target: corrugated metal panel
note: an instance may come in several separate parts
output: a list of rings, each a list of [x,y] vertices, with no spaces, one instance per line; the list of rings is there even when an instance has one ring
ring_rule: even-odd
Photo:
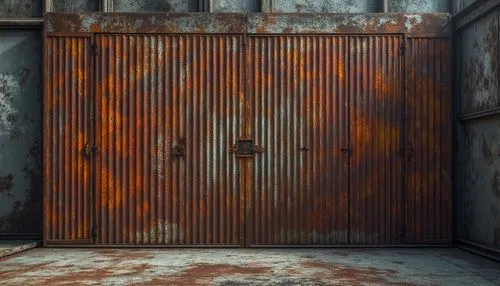
[[[97,188],[96,213],[99,230],[97,244],[241,244],[243,235],[243,198],[239,184],[239,167],[235,157],[228,153],[228,149],[240,135],[240,121],[242,117],[243,73],[242,36],[231,36],[102,35],[97,37],[99,49],[97,76],[98,117],[97,144],[100,149],[97,165]],[[184,156],[174,156],[173,152],[176,145],[184,145]]]
[[[264,147],[264,153],[255,157],[253,177],[255,182],[250,196],[249,229],[249,244],[343,244],[348,242],[347,173],[347,160],[340,151],[346,144],[347,124],[346,119],[347,85],[346,68],[347,70],[348,37],[318,36],[265,36],[261,37],[250,37],[249,58],[249,97],[253,99],[254,135],[257,144]]]
[[[90,37],[47,37],[45,44],[46,49],[45,72],[44,129],[44,155],[45,199],[44,203],[45,223],[45,239],[52,240],[78,240],[89,239],[90,227],[90,161],[84,159],[82,153],[84,146],[90,139],[90,107],[91,101],[90,82],[91,58],[89,50]]]
[[[401,159],[402,103],[403,97],[401,69],[404,58],[398,51],[403,37],[396,35],[392,36],[355,36],[350,38],[349,45],[349,77],[350,145],[353,150],[353,154],[350,162],[349,206],[350,218],[350,244],[397,244],[404,241],[399,235],[399,230],[402,223],[402,168]]]
[[[451,144],[451,82],[450,49],[449,40],[445,38],[411,38],[408,40],[407,65],[406,101],[407,115],[406,127],[407,133],[407,160],[406,239],[408,243],[451,242]]]

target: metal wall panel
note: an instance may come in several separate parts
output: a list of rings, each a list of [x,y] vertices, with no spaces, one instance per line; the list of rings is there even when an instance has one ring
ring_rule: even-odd
[[[97,187],[96,212],[98,231],[97,244],[181,244],[185,245],[212,244],[238,245],[242,243],[243,197],[240,193],[239,167],[236,158],[227,151],[240,135],[240,122],[242,115],[243,88],[241,36],[225,36],[183,35],[177,36],[155,35],[104,35],[96,37],[99,50],[97,76],[98,125],[96,142],[100,149],[97,165]],[[183,145],[183,155],[175,157],[174,150],[177,145]]]
[[[348,215],[347,160],[340,149],[346,146],[347,134],[346,106],[347,100],[348,36],[260,36],[250,37],[248,50],[249,96],[253,102],[253,126],[255,142],[264,148],[264,153],[255,155],[253,173],[254,184],[249,197],[249,244],[272,244],[277,245],[300,244],[348,244]]]
[[[451,209],[451,128],[452,124],[451,107],[451,77],[450,40],[445,38],[409,38],[408,43],[407,59],[406,102],[406,128],[407,136],[406,149],[407,172],[406,215],[406,238],[408,243],[433,243],[440,242],[447,243],[451,242],[451,230],[452,226]]]
[[[499,36],[499,9],[495,9],[479,19],[472,25],[461,31],[460,42],[461,57],[460,62],[460,108],[459,112],[462,114],[483,111],[500,106],[499,87],[499,73],[498,61],[500,49]]]
[[[457,238],[479,243],[488,247],[500,249],[500,158],[496,153],[500,148],[500,120],[497,116],[465,122],[459,131],[459,138],[461,143],[457,151],[457,174],[456,178],[457,194],[456,200]]]
[[[359,36],[351,37],[349,43],[349,81],[348,90],[350,146],[352,150],[349,173],[350,179],[349,190],[350,244],[398,244],[404,241],[400,234],[400,228],[403,222],[402,193],[402,180],[401,147],[403,94],[401,70],[404,57],[398,53],[403,36]]]
[[[39,237],[42,231],[42,170],[41,166],[42,156],[42,124],[40,120],[42,115],[41,66],[41,58],[42,42],[41,31],[11,30],[1,30],[0,35],[0,193],[0,235],[23,234]]]
[[[88,240],[90,233],[90,213],[91,179],[90,160],[86,160],[82,153],[86,144],[90,143],[91,123],[90,117],[91,105],[91,74],[90,37],[80,37],[76,35],[71,37],[46,37],[45,48],[45,89],[44,112],[44,183],[45,199],[44,204],[45,240]]]

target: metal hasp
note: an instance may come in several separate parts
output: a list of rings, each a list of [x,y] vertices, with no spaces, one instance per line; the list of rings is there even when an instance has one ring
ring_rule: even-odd
[[[448,20],[448,14],[408,14],[142,13],[47,13],[45,29],[44,160],[44,245],[92,244],[97,247],[122,246],[219,246],[232,247],[451,244],[451,48],[449,31],[441,25]],[[99,153],[93,153],[91,146],[99,146]]]
[[[229,151],[236,154],[236,157],[253,157],[255,153],[262,153],[265,151],[262,147],[255,145],[253,140],[245,139],[239,139],[234,145],[229,148]]]

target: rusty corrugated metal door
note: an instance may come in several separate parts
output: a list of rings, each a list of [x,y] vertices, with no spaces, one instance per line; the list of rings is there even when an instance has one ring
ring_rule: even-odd
[[[47,36],[45,42],[45,85],[44,108],[44,224],[44,237],[45,243],[62,243],[83,244],[90,243],[91,213],[90,205],[91,193],[91,181],[90,158],[85,159],[83,152],[85,148],[91,142],[91,122],[90,118],[91,110],[91,64],[90,47],[91,39],[90,34],[67,37]]]
[[[97,112],[98,118],[96,138],[100,150],[97,162],[96,221],[98,232],[96,244],[159,244],[182,245],[239,245],[243,243],[244,197],[241,193],[239,161],[228,152],[229,147],[240,137],[243,99],[244,99],[243,72],[242,36],[233,35],[98,35],[96,40],[99,51],[97,58]]]
[[[254,186],[248,198],[248,239],[250,245],[319,245],[350,244],[396,244],[402,242],[400,228],[403,222],[402,198],[401,141],[403,96],[401,71],[404,57],[399,54],[403,36],[397,35],[381,36],[277,36],[251,37],[247,51],[249,66],[249,97],[253,98],[253,127],[256,144],[263,147],[264,152],[255,156],[253,174]]]
[[[403,242],[401,228],[404,222],[402,173],[402,158],[401,153],[403,109],[402,69],[405,57],[400,53],[400,46],[403,42],[403,37],[398,35],[385,35],[383,36],[356,36],[350,37],[349,72],[349,126],[350,131],[348,152],[351,153],[349,187],[350,244],[399,244]]]
[[[451,135],[452,118],[451,113],[451,53],[450,42],[449,38],[408,38],[407,64],[407,92],[406,97],[407,119],[406,125],[407,133],[407,190],[406,241],[413,244],[424,243],[450,243],[452,239],[451,194],[451,149],[452,144]]]
[[[348,193],[347,158],[341,151],[347,144],[347,79],[348,36],[256,36],[250,37],[248,49],[249,77],[248,91],[253,104],[253,127],[256,144],[264,147],[264,153],[255,155],[253,173],[254,183],[248,203],[248,240],[250,245],[327,245],[348,243]]]

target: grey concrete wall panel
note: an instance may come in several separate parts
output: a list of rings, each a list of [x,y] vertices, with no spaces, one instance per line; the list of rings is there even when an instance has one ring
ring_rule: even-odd
[[[214,12],[260,12],[260,0],[214,0],[213,8]]]
[[[115,12],[194,12],[198,11],[198,0],[113,0],[113,7]]]
[[[389,12],[412,13],[430,13],[441,12],[445,13],[450,12],[451,5],[450,0],[388,0],[388,6]]]
[[[461,104],[460,111],[462,114],[487,110],[499,106],[499,85],[498,81],[499,71],[498,67],[499,43],[499,28],[498,24],[499,18],[498,9],[496,9],[464,28],[461,34],[460,43],[461,53],[459,70],[461,74],[460,76]]]
[[[20,18],[41,17],[42,15],[42,0],[0,0],[0,18]]]
[[[62,12],[97,12],[99,9],[99,0],[52,0],[53,2],[53,11]]]
[[[41,32],[37,31],[17,30],[18,31],[4,30],[0,32],[0,175],[0,234],[13,233],[41,233],[42,203],[42,159],[41,155],[42,123],[41,42]]]
[[[272,4],[273,12],[310,12],[333,13],[359,13],[378,12],[379,8],[379,0],[272,0]]]
[[[460,130],[458,139],[461,144],[458,150],[459,157],[458,162],[458,173],[455,177],[457,187],[456,208],[458,238],[465,239],[491,247],[500,249],[500,158],[499,154],[500,146],[500,117],[497,116],[468,121]]]

